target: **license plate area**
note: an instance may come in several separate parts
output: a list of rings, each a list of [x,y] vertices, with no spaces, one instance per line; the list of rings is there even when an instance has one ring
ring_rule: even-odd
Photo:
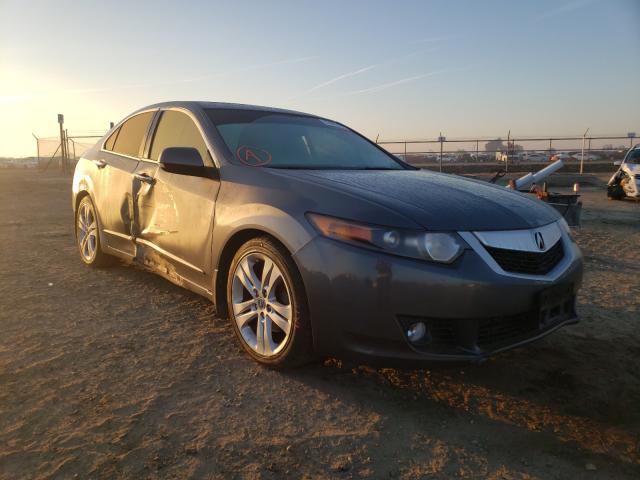
[[[573,289],[573,285],[558,285],[539,292],[538,300],[539,322],[540,328],[547,328],[553,325],[573,317],[575,314],[575,297]]]

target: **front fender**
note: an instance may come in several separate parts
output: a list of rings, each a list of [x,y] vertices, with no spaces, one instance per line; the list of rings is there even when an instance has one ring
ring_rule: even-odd
[[[233,236],[242,231],[251,230],[257,230],[262,231],[272,236],[285,246],[292,256],[318,234],[306,220],[303,213],[297,214],[299,218],[271,205],[256,203],[246,203],[248,204],[225,205],[224,208],[217,209],[212,248],[213,252],[213,264],[217,266],[224,247]]]

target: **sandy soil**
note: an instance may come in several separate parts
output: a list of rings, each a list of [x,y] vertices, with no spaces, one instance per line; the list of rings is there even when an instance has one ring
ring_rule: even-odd
[[[268,370],[251,362],[236,345],[228,322],[216,317],[211,303],[137,268],[122,266],[96,271],[82,265],[74,248],[69,177],[25,171],[1,171],[0,176],[0,478],[405,478],[640,478],[640,203],[606,201],[603,190],[584,191],[585,222],[577,237],[586,257],[586,275],[579,308],[584,320],[526,348],[501,355],[479,366],[435,366],[431,369],[403,370],[351,366],[332,360],[284,374]]]

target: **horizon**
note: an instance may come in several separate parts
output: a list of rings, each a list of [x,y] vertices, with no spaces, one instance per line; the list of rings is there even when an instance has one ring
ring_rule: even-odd
[[[372,139],[395,140],[438,137],[506,137],[508,130],[517,137],[581,135],[587,128],[596,136],[640,131],[638,79],[640,75],[640,3],[633,0],[581,0],[516,4],[500,0],[481,4],[474,2],[325,2],[321,4],[288,1],[270,5],[254,1],[234,2],[231,9],[222,2],[191,2],[176,8],[149,2],[130,4],[118,0],[105,7],[95,2],[69,2],[66,9],[47,2],[20,2],[9,0],[0,5],[0,157],[22,157],[35,155],[35,141],[31,135],[48,136],[57,134],[56,114],[63,113],[70,132],[106,132],[109,125],[141,107],[162,101],[182,99],[223,101],[281,107],[320,115],[343,122]]]

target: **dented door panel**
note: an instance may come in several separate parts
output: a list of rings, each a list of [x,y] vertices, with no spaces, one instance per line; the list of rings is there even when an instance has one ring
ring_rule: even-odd
[[[135,159],[106,152],[102,152],[103,160],[107,165],[99,170],[99,178],[97,182],[97,191],[95,196],[100,213],[105,242],[107,246],[129,255],[134,255],[135,247],[132,237],[133,217],[132,178],[139,162]]]
[[[211,241],[213,228],[215,200],[219,189],[219,182],[215,180],[168,173],[151,162],[142,162],[134,177],[135,218],[136,240],[140,250],[137,257],[147,266],[163,274],[176,283],[181,284],[186,280],[210,290],[209,281],[211,270]],[[142,173],[154,177],[151,184],[136,178]]]

